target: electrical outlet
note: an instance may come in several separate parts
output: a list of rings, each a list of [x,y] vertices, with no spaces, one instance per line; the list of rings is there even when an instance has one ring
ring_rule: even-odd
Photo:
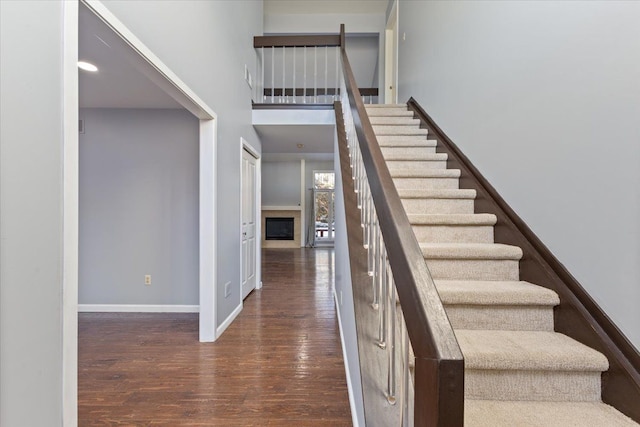
[[[224,292],[225,298],[228,298],[231,294],[231,282],[227,282],[224,286]]]
[[[151,284],[151,275],[145,275],[144,278],[144,282],[146,286],[150,286]]]

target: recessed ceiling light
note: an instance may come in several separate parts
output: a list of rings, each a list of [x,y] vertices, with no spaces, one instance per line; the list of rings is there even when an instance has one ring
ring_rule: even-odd
[[[83,61],[79,61],[77,64],[80,69],[87,71],[93,72],[97,72],[98,70],[98,68],[94,65],[88,62]]]

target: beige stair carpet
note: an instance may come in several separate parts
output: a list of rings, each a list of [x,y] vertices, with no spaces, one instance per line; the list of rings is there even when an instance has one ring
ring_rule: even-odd
[[[465,426],[480,427],[507,427],[638,426],[635,422],[601,401],[601,374],[609,368],[605,355],[553,330],[553,308],[560,303],[557,293],[536,284],[520,281],[519,274],[521,248],[493,243],[493,229],[497,220],[494,215],[474,213],[475,190],[459,189],[460,170],[446,168],[447,155],[436,153],[437,142],[433,141],[405,105],[370,105],[367,110],[383,154],[445,308],[465,358]]]

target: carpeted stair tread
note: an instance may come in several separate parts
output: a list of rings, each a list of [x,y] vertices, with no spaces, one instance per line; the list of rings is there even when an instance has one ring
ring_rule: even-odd
[[[464,423],[465,427],[618,427],[638,427],[638,424],[614,408],[601,402],[542,402],[518,401],[472,400],[467,398],[465,402]]]
[[[476,260],[520,260],[523,254],[522,249],[516,246],[492,243],[424,243],[420,242],[419,245],[425,258],[430,259],[453,259]]]
[[[419,150],[413,150],[409,153],[382,153],[386,161],[404,161],[408,162],[423,161],[445,161],[448,159],[448,155],[445,153],[436,153],[422,152]]]
[[[390,171],[392,178],[459,178],[461,174],[459,169],[435,169],[413,170],[395,170]]]
[[[372,125],[374,132],[377,136],[402,136],[400,135],[409,136],[418,135],[427,136],[428,134],[428,129],[422,129],[416,126],[412,126],[384,125]]]
[[[501,305],[520,306],[524,305],[555,306],[559,304],[559,297],[554,291],[523,281],[472,281],[450,280],[435,280],[436,287],[443,303],[451,305]]]
[[[401,189],[397,189],[399,195],[401,199],[475,199],[477,194],[476,190],[470,189]]]
[[[407,117],[385,116],[374,116],[369,118],[372,125],[383,125],[406,126],[412,126],[419,127],[420,123],[420,119],[415,119],[412,117]]]
[[[606,371],[609,365],[606,356],[558,332],[536,331],[473,330],[457,330],[455,334],[465,359],[465,369],[472,370],[510,370],[531,371],[535,370],[556,371],[594,371],[599,372]]]
[[[412,225],[495,225],[497,218],[494,214],[409,214],[408,216],[409,220]]]

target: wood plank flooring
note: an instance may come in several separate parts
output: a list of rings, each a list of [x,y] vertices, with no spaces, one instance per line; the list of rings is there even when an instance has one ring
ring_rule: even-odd
[[[216,343],[198,343],[198,318],[196,314],[134,314],[84,313],[79,315],[79,426],[350,426],[351,418],[337,319],[331,290],[333,281],[333,249],[271,249],[263,251],[263,289],[254,291],[245,301],[242,313]]]

